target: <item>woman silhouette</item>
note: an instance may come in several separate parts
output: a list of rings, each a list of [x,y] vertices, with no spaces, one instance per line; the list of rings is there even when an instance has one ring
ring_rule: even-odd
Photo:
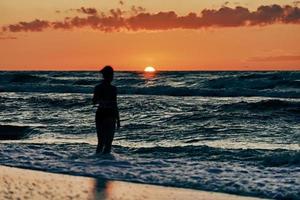
[[[117,88],[111,84],[113,79],[114,71],[111,66],[105,66],[100,72],[103,76],[102,82],[95,87],[94,91],[93,100],[93,104],[98,106],[96,113],[96,127],[97,131],[98,143],[96,153],[110,153],[116,125],[118,130],[120,128],[120,124],[119,113],[117,103]]]

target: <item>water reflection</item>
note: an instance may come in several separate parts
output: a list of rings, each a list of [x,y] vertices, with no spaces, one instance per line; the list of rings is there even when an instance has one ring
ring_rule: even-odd
[[[143,77],[146,79],[150,80],[156,77],[157,76],[157,72],[143,72]]]
[[[151,200],[163,200],[167,199],[174,200],[178,199],[193,200],[205,200],[203,199],[212,200],[255,200],[256,198],[237,196],[228,194],[200,191],[188,189],[167,187],[152,185],[132,183],[125,182],[119,181],[107,181],[103,182],[103,180],[97,180],[97,189],[95,199],[112,200],[123,200],[127,199],[134,200],[142,200],[146,199]]]

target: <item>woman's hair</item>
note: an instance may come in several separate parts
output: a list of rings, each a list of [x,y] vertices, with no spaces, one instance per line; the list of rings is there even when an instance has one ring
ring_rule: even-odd
[[[105,67],[100,70],[100,71],[102,74],[104,79],[112,81],[114,72],[113,68],[110,66],[105,66]]]

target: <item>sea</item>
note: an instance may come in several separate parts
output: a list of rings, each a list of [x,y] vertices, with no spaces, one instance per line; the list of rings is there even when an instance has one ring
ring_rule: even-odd
[[[185,72],[158,72],[154,73],[134,72],[116,72],[113,83],[118,89],[118,101],[122,128],[115,133],[112,153],[108,155],[95,155],[97,141],[95,127],[95,115],[96,107],[92,105],[92,96],[95,85],[101,81],[99,72],[80,72],[62,71],[58,72],[36,71],[1,71],[0,79],[0,165],[11,166],[67,174],[99,178],[195,189],[266,198],[300,200],[300,71],[278,72],[203,72],[199,71]]]

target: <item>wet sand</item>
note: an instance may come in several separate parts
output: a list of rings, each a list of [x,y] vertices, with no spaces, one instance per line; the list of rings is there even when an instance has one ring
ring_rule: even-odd
[[[0,166],[0,199],[33,199],[31,200],[55,199],[59,200],[66,199],[78,199],[82,200],[87,199],[127,200],[157,200],[172,199],[197,200],[254,200],[259,198],[246,197],[213,192],[209,192],[196,190],[160,186],[144,184],[140,184],[118,181],[108,181],[85,177],[57,174],[16,168],[3,166]]]

